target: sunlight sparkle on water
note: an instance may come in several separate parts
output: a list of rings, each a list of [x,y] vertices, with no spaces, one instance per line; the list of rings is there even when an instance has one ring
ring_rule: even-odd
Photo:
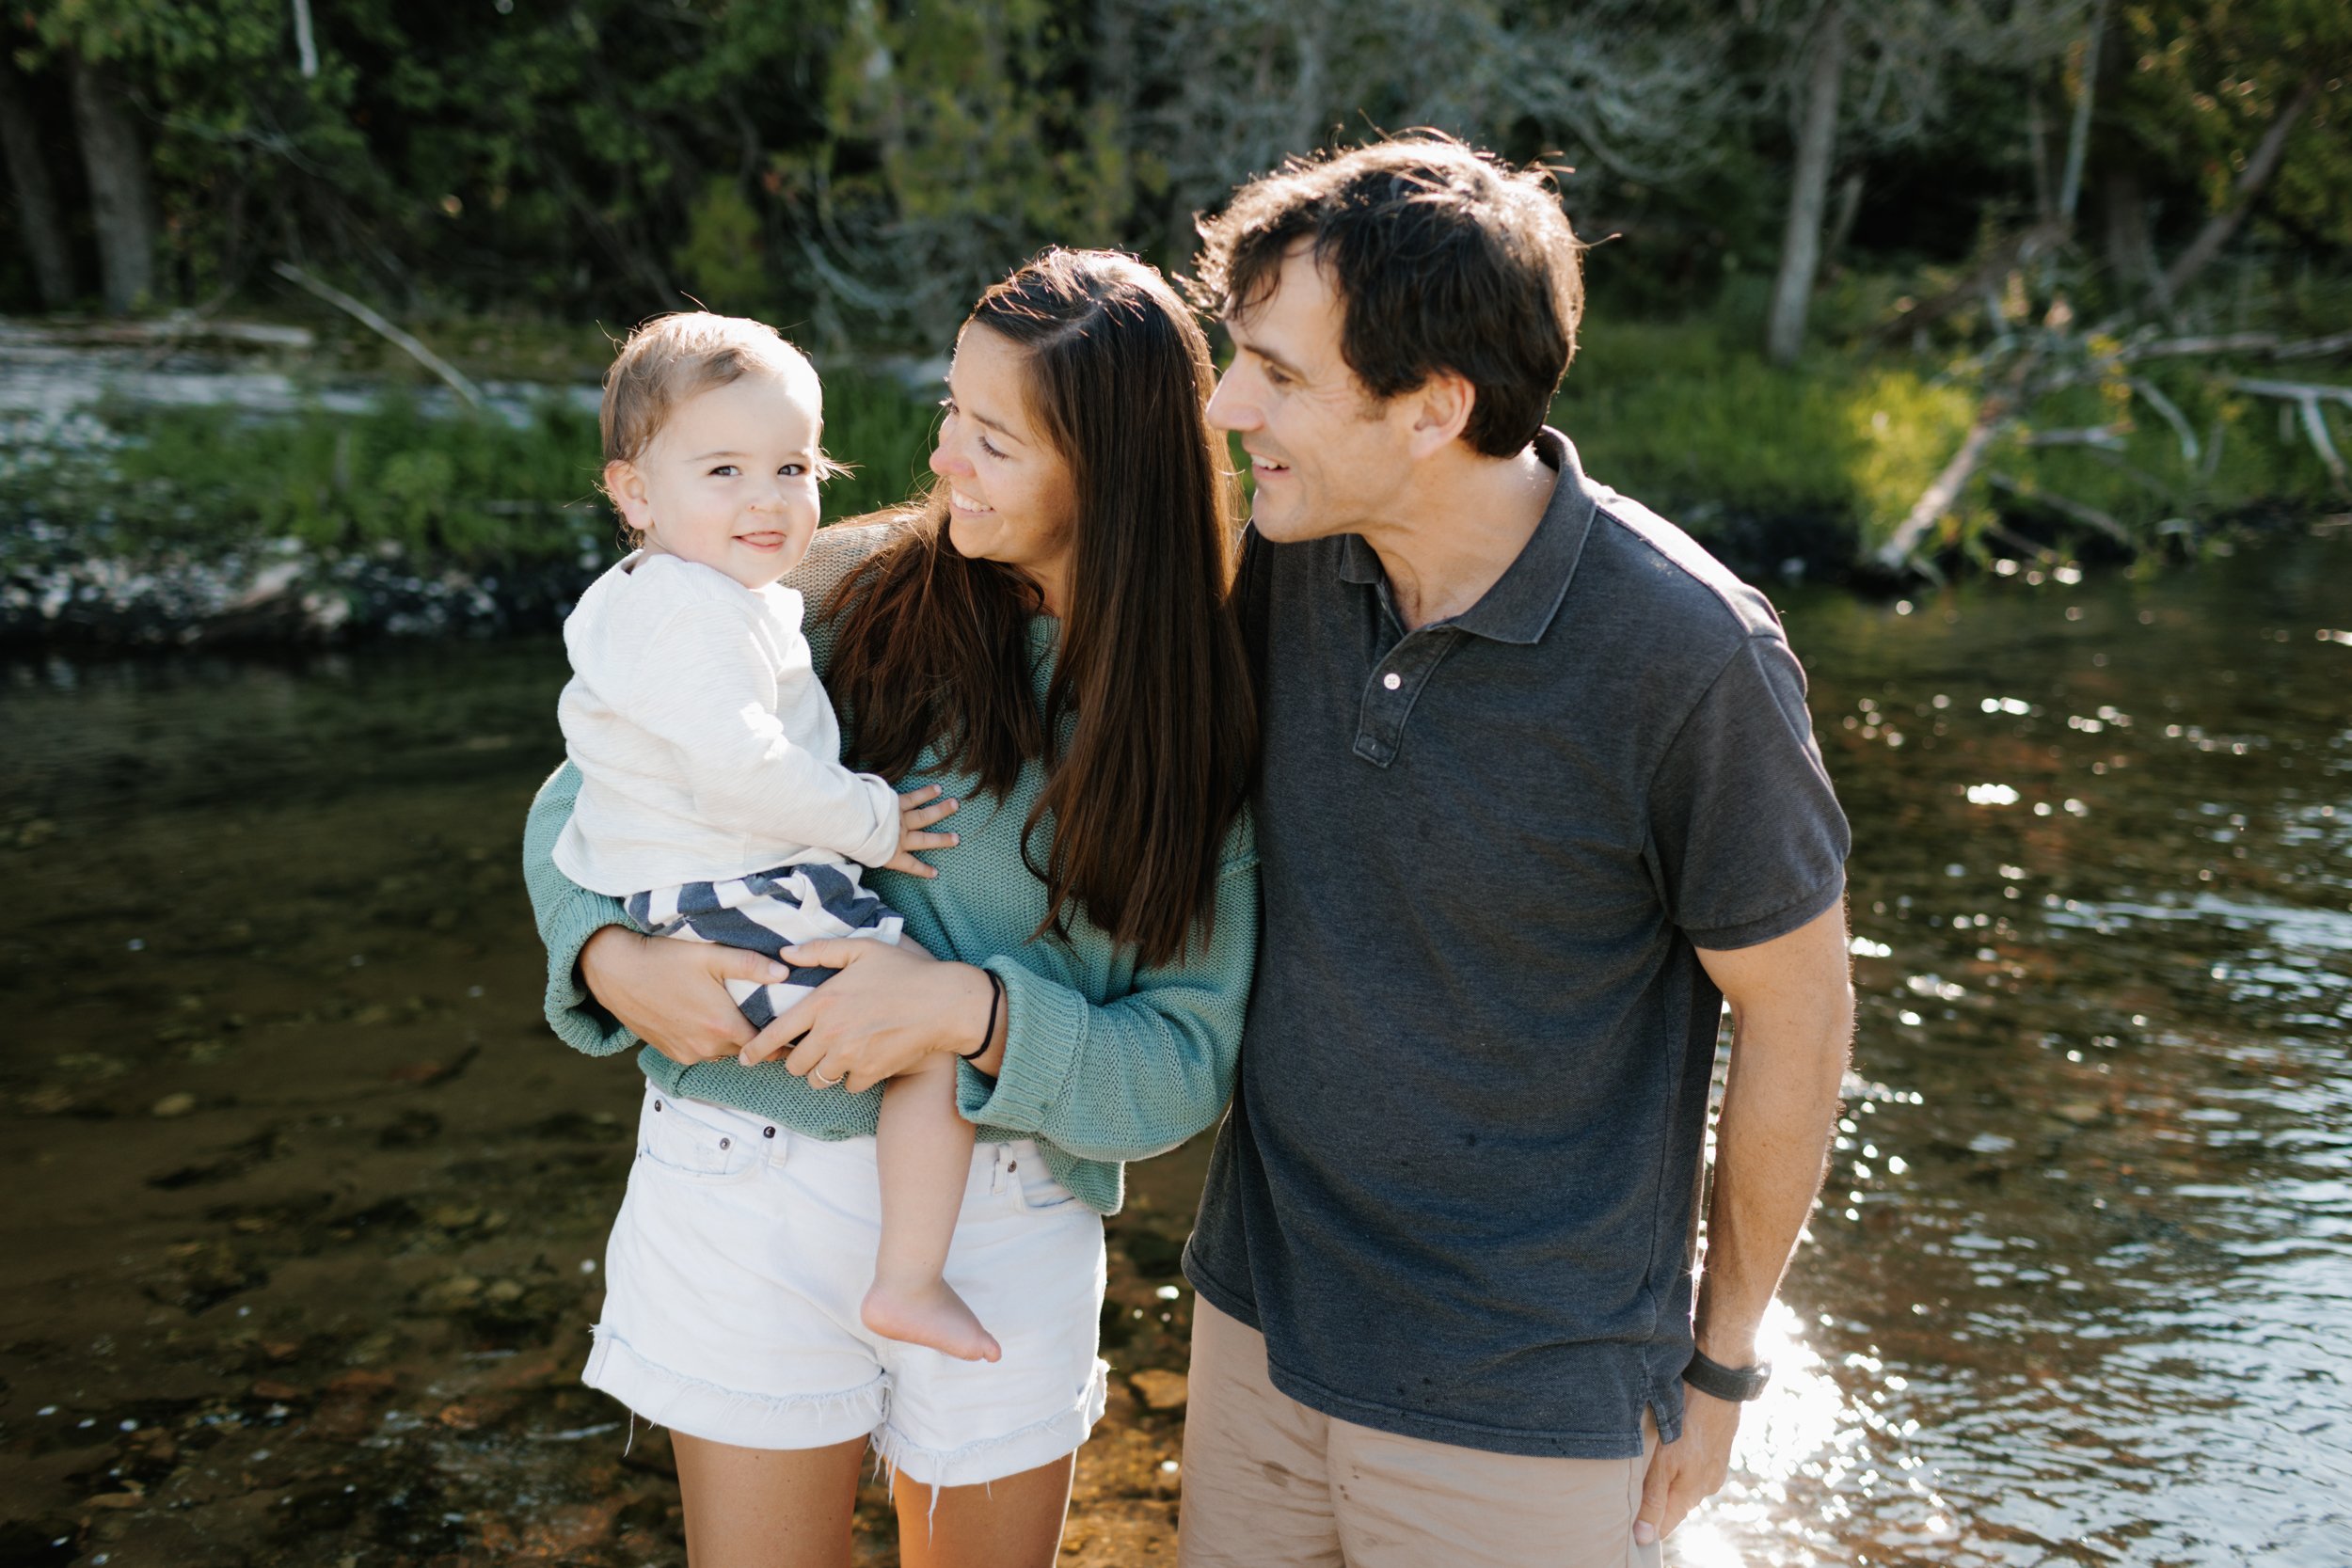
[[[1757,1354],[1774,1369],[1769,1390],[1743,1414],[1725,1488],[1671,1537],[1669,1561],[1677,1568],[1775,1568],[1818,1562],[1836,1536],[1825,1531],[1837,1509],[1824,1501],[1857,1492],[1907,1492],[1909,1507],[1876,1509],[1881,1514],[1910,1515],[1917,1540],[1931,1542],[1952,1529],[1948,1510],[1927,1481],[1922,1462],[1906,1450],[1915,1421],[1891,1422],[1863,1402],[1851,1400],[1806,1338],[1804,1323],[1785,1302],[1774,1301],[1760,1330]],[[1850,1369],[1874,1379],[1875,1363]]]

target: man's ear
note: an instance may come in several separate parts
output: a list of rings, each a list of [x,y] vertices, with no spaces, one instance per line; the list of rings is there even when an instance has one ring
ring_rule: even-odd
[[[652,523],[650,503],[644,479],[633,464],[623,459],[607,463],[602,473],[604,488],[628,526],[641,533],[648,531]]]
[[[1408,437],[1408,451],[1416,461],[1436,454],[1462,436],[1475,408],[1476,389],[1468,379],[1456,372],[1442,370],[1432,372],[1420,387],[1406,395],[1413,410]]]

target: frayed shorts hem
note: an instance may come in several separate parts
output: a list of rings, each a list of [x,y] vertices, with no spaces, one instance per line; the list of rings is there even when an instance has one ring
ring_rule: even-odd
[[[706,1440],[752,1449],[788,1449],[825,1447],[879,1432],[887,1404],[888,1378],[880,1371],[864,1386],[829,1393],[783,1396],[739,1391],[682,1373],[648,1359],[600,1324],[580,1381],[616,1399],[648,1422]]]
[[[948,1487],[987,1483],[1017,1475],[1071,1454],[1085,1442],[1106,1408],[1108,1367],[1098,1359],[1087,1387],[1070,1408],[1010,1433],[945,1449],[918,1445],[886,1421],[873,1433],[873,1449],[885,1466],[914,1481],[929,1487]]]
[[[744,1448],[783,1450],[826,1447],[865,1436],[885,1467],[929,1488],[983,1484],[1020,1474],[1072,1453],[1084,1443],[1106,1408],[1108,1366],[1098,1360],[1088,1386],[1070,1408],[1009,1433],[945,1449],[922,1445],[888,1423],[888,1374],[855,1388],[815,1395],[773,1396],[732,1390],[654,1363],[599,1324],[581,1382],[612,1397],[647,1421],[693,1437]]]

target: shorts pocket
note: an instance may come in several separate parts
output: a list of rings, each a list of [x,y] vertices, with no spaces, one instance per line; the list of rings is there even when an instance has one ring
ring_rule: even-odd
[[[688,1114],[676,1100],[664,1095],[648,1099],[641,1114],[638,1156],[641,1164],[663,1173],[714,1185],[742,1180],[755,1173],[766,1156],[760,1140],[744,1135],[743,1131],[705,1122]]]
[[[1051,1174],[1041,1155],[1032,1153],[1020,1159],[1012,1182],[1017,1207],[1030,1214],[1054,1213],[1084,1207],[1080,1199]]]

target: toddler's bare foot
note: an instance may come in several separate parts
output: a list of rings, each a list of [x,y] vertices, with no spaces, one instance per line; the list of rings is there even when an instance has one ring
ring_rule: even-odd
[[[1002,1348],[953,1289],[935,1277],[915,1284],[877,1280],[864,1299],[860,1315],[866,1328],[884,1338],[925,1346],[961,1359],[993,1362],[999,1359]]]

